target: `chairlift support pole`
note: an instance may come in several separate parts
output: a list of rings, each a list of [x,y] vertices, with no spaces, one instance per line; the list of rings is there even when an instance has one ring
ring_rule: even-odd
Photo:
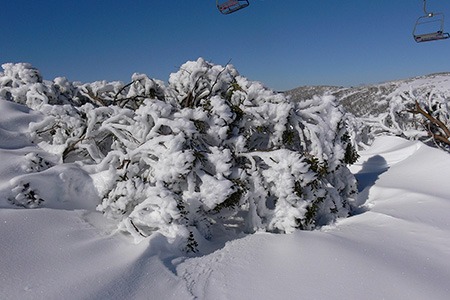
[[[432,17],[433,17],[434,13],[432,12],[428,12],[426,6],[427,5],[426,0],[424,0],[423,8],[425,15],[425,16]]]

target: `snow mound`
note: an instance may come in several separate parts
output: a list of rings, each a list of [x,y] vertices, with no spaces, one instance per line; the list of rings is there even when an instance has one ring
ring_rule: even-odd
[[[367,173],[371,173],[375,169],[382,170],[386,170],[392,166],[406,159],[417,152],[422,146],[422,144],[402,139],[403,138],[385,136],[381,136],[374,141],[369,150],[365,151],[365,161],[361,158],[354,164],[350,166],[351,171],[358,174]]]

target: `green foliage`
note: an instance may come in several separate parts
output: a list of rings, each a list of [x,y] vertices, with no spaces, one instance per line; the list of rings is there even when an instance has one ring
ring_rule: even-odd
[[[294,190],[295,194],[300,198],[302,198],[304,196],[303,193],[303,187],[301,182],[297,181],[295,181]]]
[[[353,164],[358,160],[359,156],[356,149],[355,148],[352,144],[348,143],[345,149],[344,163],[349,164]]]
[[[316,157],[311,156],[306,158],[306,161],[309,165],[311,170],[317,174],[319,178],[321,178],[328,174],[328,169],[327,162],[325,161],[322,162]]]
[[[209,126],[206,122],[199,120],[191,120],[193,121],[195,126],[197,130],[200,134],[206,134],[209,127]]]
[[[217,214],[218,213],[224,209],[233,209],[237,207],[239,205],[243,192],[242,188],[238,188],[236,191],[231,194],[221,203],[214,208],[214,210]]]
[[[27,208],[36,208],[40,206],[44,201],[33,188],[32,189],[30,183],[26,182],[27,183],[20,183],[12,189],[14,196],[9,198],[10,202],[15,205],[20,206]]]
[[[315,222],[316,217],[319,210],[320,204],[326,199],[323,197],[319,197],[310,203],[306,209],[306,212],[303,219],[299,219],[297,220],[298,224],[298,227],[302,230],[307,230],[312,228]]]
[[[240,91],[245,93],[244,89],[240,86],[236,80],[234,79],[230,84],[230,85],[226,92],[225,97],[226,100],[231,101],[233,95],[236,91]]]
[[[197,241],[195,240],[194,235],[192,231],[190,231],[186,242],[185,251],[188,252],[197,253],[198,251],[198,246],[199,246]]]
[[[295,132],[293,130],[287,129],[283,132],[283,134],[282,138],[283,144],[291,146],[293,145],[295,138]]]
[[[353,164],[358,160],[359,156],[356,149],[354,145],[352,145],[350,141],[350,137],[348,133],[347,132],[341,137],[341,141],[344,145],[346,143],[344,159],[343,162],[347,164]]]

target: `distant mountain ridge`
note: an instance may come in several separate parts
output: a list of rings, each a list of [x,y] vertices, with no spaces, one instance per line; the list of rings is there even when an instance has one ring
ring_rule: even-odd
[[[303,86],[284,92],[288,95],[295,101],[300,101],[310,99],[315,95],[320,96],[327,94],[335,96],[349,112],[353,113],[357,117],[372,116],[376,115],[387,107],[390,100],[394,97],[405,93],[414,94],[415,97],[428,97],[431,95],[437,95],[445,99],[450,99],[450,72],[442,72],[400,80],[390,81],[378,84],[360,86],[354,87],[324,86]]]

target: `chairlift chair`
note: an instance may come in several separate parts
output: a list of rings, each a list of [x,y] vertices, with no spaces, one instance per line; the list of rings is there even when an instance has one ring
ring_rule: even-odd
[[[416,42],[425,42],[450,38],[450,34],[444,31],[444,15],[441,13],[432,13],[418,18],[414,27],[413,34],[414,38]],[[430,30],[434,26],[436,30]]]
[[[223,1],[216,0],[216,3],[217,7],[222,14],[230,14],[246,7],[250,5],[248,0],[229,0]]]
[[[413,31],[413,36],[415,41],[419,43],[446,39],[450,38],[450,34],[444,31],[444,13],[437,13],[427,12],[426,5],[426,0],[424,0],[424,9],[425,15],[418,18],[415,24]]]

